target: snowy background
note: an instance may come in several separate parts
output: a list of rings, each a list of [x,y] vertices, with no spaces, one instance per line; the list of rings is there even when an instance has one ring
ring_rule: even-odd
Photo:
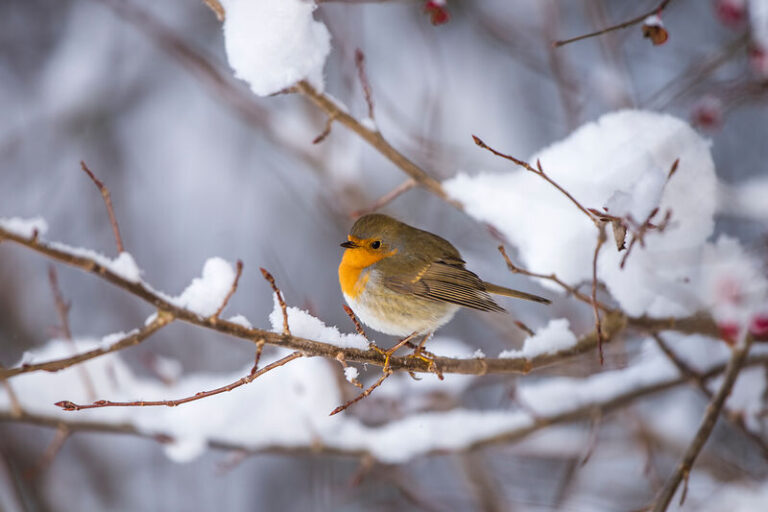
[[[768,216],[768,108],[768,2],[674,0],[662,17],[671,39],[657,48],[641,37],[639,26],[554,49],[551,41],[581,34],[649,11],[657,2],[492,0],[448,3],[449,22],[433,27],[421,1],[323,2],[314,12],[310,3],[222,1],[229,15],[224,27],[202,1],[86,0],[4,0],[0,10],[0,218],[45,218],[47,238],[115,257],[113,237],[100,195],[78,166],[81,159],[109,186],[127,251],[116,268],[209,315],[233,278],[232,262],[245,262],[239,288],[223,316],[241,314],[255,327],[280,330],[282,320],[258,266],[271,270],[292,309],[295,335],[340,341],[354,330],[344,312],[335,272],[352,215],[404,181],[405,174],[337,122],[322,144],[311,144],[325,127],[325,116],[300,95],[268,95],[306,76],[361,119],[369,115],[355,64],[355,49],[362,49],[375,103],[375,124],[393,145],[445,184],[446,191],[466,204],[465,214],[416,187],[382,210],[451,240],[484,279],[557,299],[552,307],[504,300],[510,316],[461,312],[428,347],[439,355],[461,357],[534,355],[542,346],[567,347],[592,328],[591,309],[546,282],[509,274],[484,221],[508,238],[513,259],[531,271],[556,274],[573,286],[590,280],[596,230],[588,219],[542,180],[475,146],[472,133],[503,152],[536,162],[587,205],[642,220],[654,206],[673,211],[668,231],[649,235],[647,249],[634,251],[624,270],[610,238],[597,261],[602,298],[632,315],[683,316],[702,309],[736,331],[768,316],[765,275]],[[180,407],[60,412],[53,401],[89,401],[77,371],[23,375],[10,380],[26,411],[34,414],[132,425],[145,436],[74,432],[50,463],[41,464],[57,430],[4,421],[0,425],[0,510],[390,510],[631,510],[648,504],[685,449],[703,414],[707,398],[691,385],[636,401],[602,418],[557,425],[515,442],[490,443],[468,452],[469,444],[503,434],[513,438],[540,418],[678,378],[675,369],[648,337],[632,332],[610,343],[603,368],[594,351],[524,377],[450,375],[416,382],[399,373],[354,408],[329,419],[326,413],[356,393],[337,362],[317,358],[297,360],[236,391]],[[100,397],[115,400],[176,398],[231,382],[249,372],[254,345],[175,322],[135,348],[87,363]],[[1,243],[0,256],[0,363],[5,367],[66,356],[72,349],[60,341],[45,259],[10,243]],[[755,510],[768,499],[768,464],[763,453],[737,429],[722,420],[694,468],[685,510]],[[142,327],[153,308],[93,276],[57,264],[78,350],[110,344],[118,333]],[[765,369],[745,369],[729,405],[758,436],[765,427]],[[728,359],[727,345],[707,337],[669,335],[666,340],[696,368],[707,369]],[[223,86],[199,70],[209,62],[226,81]],[[372,383],[380,370],[359,366],[361,380]],[[11,410],[5,390],[0,390],[0,414]],[[530,339],[514,323],[518,319],[538,333]],[[666,172],[677,157],[681,166],[668,181]],[[157,443],[153,434],[173,435],[175,442]],[[267,347],[266,361],[286,355]],[[247,457],[238,447],[263,451]],[[373,335],[385,347],[393,340]]]

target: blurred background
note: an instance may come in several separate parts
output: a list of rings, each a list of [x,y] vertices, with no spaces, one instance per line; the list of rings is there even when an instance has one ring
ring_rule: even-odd
[[[115,255],[114,242],[100,194],[79,168],[81,159],[109,186],[125,244],[154,288],[178,295],[212,255],[245,262],[244,275],[227,311],[246,314],[257,327],[267,327],[272,295],[257,270],[261,265],[273,272],[289,304],[307,309],[327,323],[351,331],[336,276],[343,241],[354,215],[407,179],[403,173],[339,124],[320,145],[311,142],[324,128],[326,118],[303,98],[292,94],[258,99],[231,76],[224,54],[221,25],[201,0],[2,0],[0,14],[0,217],[44,217],[50,225],[47,238]],[[509,165],[474,146],[470,134],[523,159],[603,113],[629,107],[663,111],[688,120],[712,141],[712,152],[723,190],[766,176],[768,157],[768,55],[753,40],[744,1],[674,0],[662,15],[671,39],[658,48],[642,37],[640,25],[555,49],[550,43],[629,19],[653,8],[657,1],[583,0],[492,0],[447,3],[448,23],[433,25],[422,1],[346,1],[323,1],[315,13],[330,28],[333,49],[325,69],[326,89],[360,119],[368,114],[355,63],[355,49],[363,50],[379,128],[393,145],[439,179],[464,171],[508,172]],[[76,433],[49,464],[37,467],[56,432],[52,429],[0,422],[0,507],[16,510],[388,510],[395,508],[434,510],[629,510],[646,504],[656,471],[667,475],[685,446],[685,440],[649,438],[657,447],[654,472],[647,469],[642,424],[632,406],[600,430],[600,440],[588,464],[580,466],[581,446],[559,452],[534,441],[467,454],[428,457],[399,467],[376,466],[359,479],[359,460],[321,455],[255,455],[222,470],[233,455],[214,450],[186,465],[169,461],[153,441],[117,435]],[[45,343],[58,323],[44,259],[11,244],[0,244],[0,365],[14,366],[25,351]],[[542,293],[537,283],[508,273],[486,228],[422,190],[413,188],[382,210],[450,239],[487,280]],[[235,370],[253,357],[252,344],[175,324],[123,355],[137,372],[151,374],[157,357],[179,360],[185,373]],[[142,325],[152,308],[93,276],[59,265],[60,288],[71,303],[70,322],[75,336],[100,336]],[[463,312],[440,332],[491,354],[519,346],[525,335],[511,323],[518,318],[535,329],[554,316],[568,316],[577,335],[593,324],[588,308],[563,298],[548,311],[517,302],[510,317]],[[740,485],[765,479],[768,467],[737,434],[720,427],[697,466],[707,473],[696,485]],[[457,395],[436,397],[422,408],[498,406],[512,399],[514,377],[480,378]],[[717,232],[735,235],[755,254],[766,254],[766,221],[730,202],[719,217]],[[696,419],[705,400],[691,389],[642,403],[650,410],[672,400]],[[584,376],[600,370],[592,354],[548,371]],[[606,369],[621,367],[637,346],[628,339],[611,347]],[[373,396],[355,415],[390,407],[389,398]]]

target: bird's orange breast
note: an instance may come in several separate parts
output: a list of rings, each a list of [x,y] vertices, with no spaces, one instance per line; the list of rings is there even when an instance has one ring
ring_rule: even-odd
[[[343,293],[353,298],[358,297],[364,290],[370,276],[367,272],[360,277],[365,269],[387,257],[396,253],[398,249],[385,253],[368,249],[365,247],[357,247],[345,250],[338,270],[340,285]]]

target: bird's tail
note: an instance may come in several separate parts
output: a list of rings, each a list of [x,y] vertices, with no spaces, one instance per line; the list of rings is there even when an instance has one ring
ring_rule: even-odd
[[[551,304],[550,300],[536,295],[495,285],[491,283],[483,282],[487,292],[494,294],[527,300],[545,304]]]

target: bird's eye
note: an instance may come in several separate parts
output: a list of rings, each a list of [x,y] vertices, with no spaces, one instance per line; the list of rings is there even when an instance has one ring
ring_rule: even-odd
[[[375,250],[380,248],[381,244],[381,241],[375,240],[377,241],[373,241],[370,245],[371,248]]]

